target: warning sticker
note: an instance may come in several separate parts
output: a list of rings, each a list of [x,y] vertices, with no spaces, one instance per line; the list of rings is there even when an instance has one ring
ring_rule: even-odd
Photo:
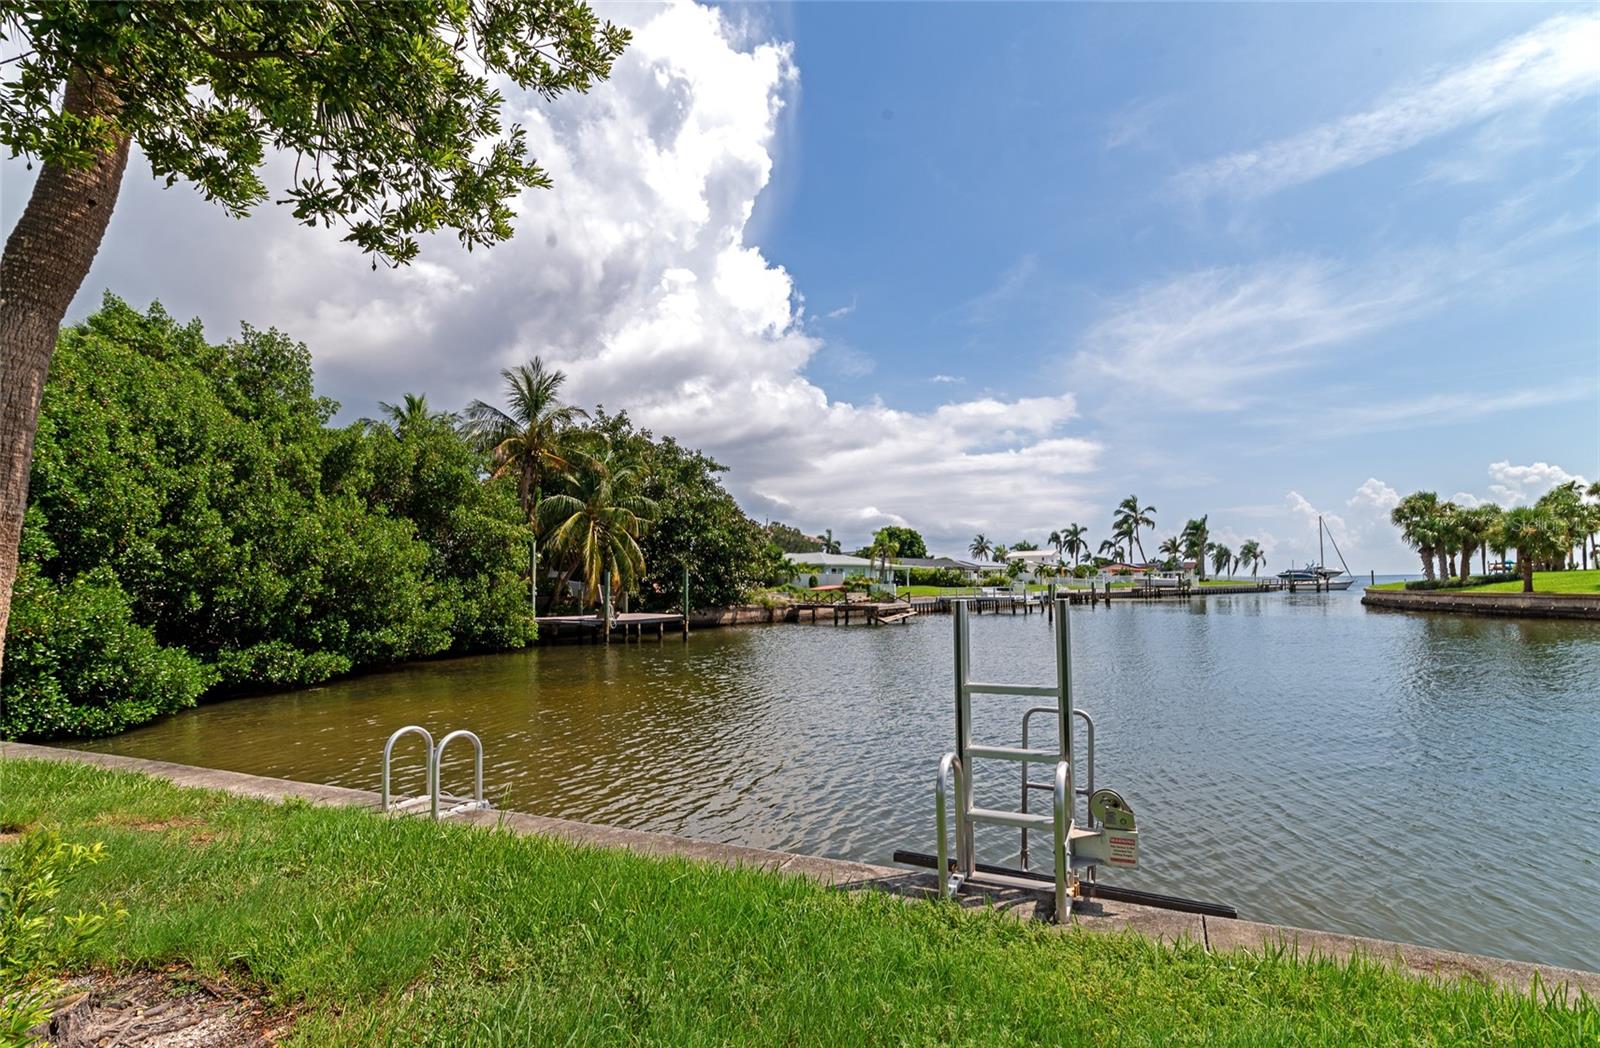
[[[1108,863],[1126,866],[1137,866],[1137,833],[1114,833],[1108,834],[1107,839],[1109,847],[1108,856]]]

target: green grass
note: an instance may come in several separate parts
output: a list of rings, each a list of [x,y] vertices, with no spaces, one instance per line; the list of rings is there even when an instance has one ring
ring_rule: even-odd
[[[1600,593],[1600,569],[1551,572],[1534,572],[1534,593],[1558,593],[1591,594]],[[1423,592],[1468,593],[1522,593],[1523,585],[1520,579],[1455,589],[1436,590]],[[1402,581],[1366,587],[1372,590],[1403,590],[1406,584]]]
[[[985,913],[867,893],[834,892],[797,878],[577,847],[554,841],[292,803],[272,804],[177,788],[148,778],[73,765],[11,760],[0,764],[0,823],[56,826],[68,841],[104,841],[110,857],[67,883],[67,906],[119,899],[131,913],[85,960],[119,966],[187,965],[253,980],[297,1016],[289,1043],[297,1045],[724,1044],[783,1045],[1115,1045],[1492,1044],[1593,1045],[1600,1036],[1600,1013],[1587,1000],[1570,1009],[1539,996],[1412,978],[1373,963],[1299,959],[1281,952],[1209,955],[1197,944],[1162,947],[1132,935],[1065,934]]]

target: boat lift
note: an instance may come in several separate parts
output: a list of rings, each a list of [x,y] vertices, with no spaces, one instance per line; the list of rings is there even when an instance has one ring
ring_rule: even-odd
[[[483,749],[481,741],[475,733],[465,730],[455,730],[445,735],[436,745],[430,732],[418,725],[409,725],[396,730],[387,740],[383,752],[380,803],[382,811],[387,814],[409,814],[427,807],[435,821],[466,812],[491,809],[491,805],[483,795]],[[397,741],[408,734],[417,734],[424,740],[426,747],[426,795],[400,800],[391,800],[391,766],[392,752]],[[444,793],[440,787],[440,766],[445,748],[457,738],[468,738],[474,746],[474,792],[470,798]]]
[[[1094,896],[1226,917],[1236,917],[1233,907],[1096,884],[1099,866],[1137,867],[1139,838],[1134,811],[1115,790],[1095,787],[1095,724],[1088,712],[1073,706],[1069,599],[1057,596],[1053,618],[1057,681],[1047,685],[983,683],[970,678],[970,637],[968,607],[964,601],[954,602],[956,749],[941,757],[936,783],[936,856],[897,850],[895,861],[935,868],[940,897],[954,897],[964,888],[991,881],[996,888],[1015,887],[1018,880],[1038,885],[1052,879],[1030,869],[1029,833],[1038,830],[1052,833],[1055,899],[1054,914],[1058,923],[1068,923],[1076,900]],[[980,744],[972,738],[972,698],[979,695],[1008,695],[1052,700],[1029,708],[1022,717],[1020,747]],[[1021,764],[1020,807],[1017,811],[980,808],[972,800],[976,762],[997,760]],[[1010,827],[1020,830],[1020,870],[977,862],[973,829],[981,824]],[[1055,738],[1050,746],[1029,743],[1033,718],[1055,717]],[[1029,767],[1043,764],[1053,770],[1050,782],[1030,780]],[[1030,808],[1030,795],[1044,792],[1051,798],[1048,812]],[[1084,726],[1081,776],[1075,724],[1081,720]],[[951,829],[948,809],[954,808],[954,858],[950,854]]]

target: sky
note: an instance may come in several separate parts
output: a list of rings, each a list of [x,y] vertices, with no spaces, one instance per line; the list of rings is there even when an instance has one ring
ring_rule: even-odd
[[[430,239],[413,266],[378,270],[334,232],[300,227],[281,206],[232,220],[185,185],[164,188],[135,155],[102,249],[68,319],[90,313],[105,291],[202,321],[218,341],[247,324],[281,329],[310,346],[320,386],[352,421],[411,391],[446,409],[497,396],[499,369],[537,355],[566,372],[573,402],[628,410],[638,423],[704,449],[730,468],[725,482],[749,513],[861,544],[882,524],[917,527],[936,553],[961,554],[976,532],[1009,544],[1082,522],[1097,545],[1123,496],[1156,507],[1156,541],[1203,513],[1217,542],[1260,541],[1272,571],[1315,557],[1320,514],[1356,573],[1418,570],[1386,519],[1399,496],[1423,488],[1463,502],[1527,503],[1559,481],[1600,477],[1600,18],[1594,6],[895,4],[698,5],[596,5],[636,34],[608,84],[553,104],[508,91],[508,110],[556,186],[523,195],[514,240],[468,254],[449,236]],[[11,159],[0,166],[0,214],[11,229],[34,175]],[[289,158],[274,157],[266,178],[281,190]]]

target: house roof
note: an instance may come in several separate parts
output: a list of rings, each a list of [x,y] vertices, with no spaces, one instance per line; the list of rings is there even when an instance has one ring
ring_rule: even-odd
[[[797,553],[784,553],[784,557],[792,563],[811,565],[824,568],[833,567],[854,567],[871,568],[873,562],[863,558],[846,555],[817,552]]]

